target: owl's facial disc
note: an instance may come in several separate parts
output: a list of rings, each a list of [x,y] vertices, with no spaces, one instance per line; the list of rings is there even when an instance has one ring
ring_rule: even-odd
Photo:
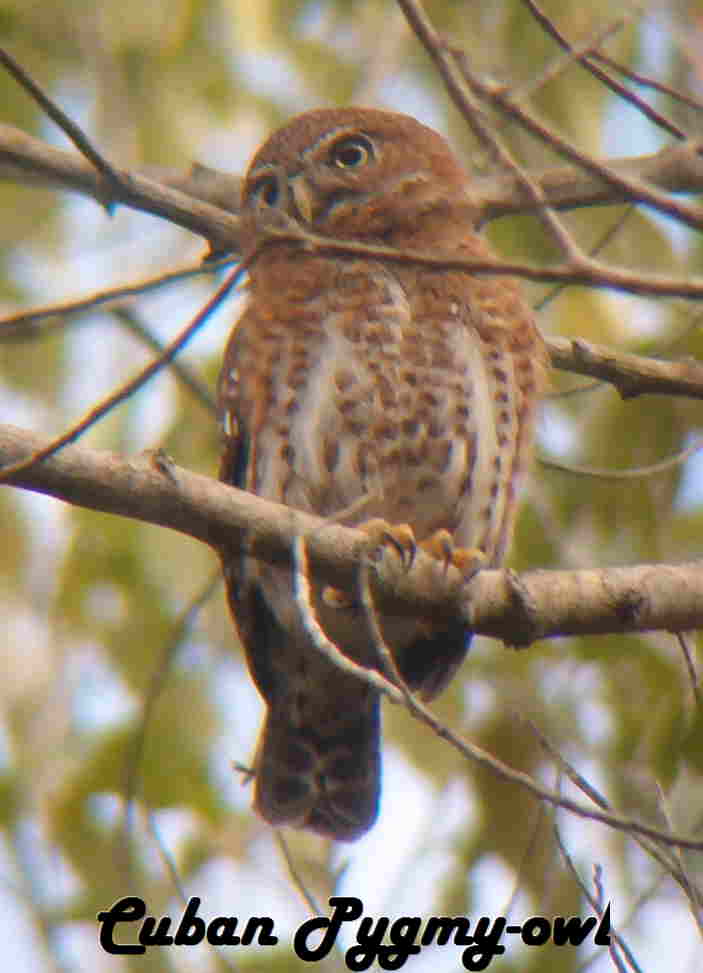
[[[272,208],[283,210],[288,209],[289,199],[287,176],[284,167],[277,165],[268,165],[261,168],[261,170],[249,175],[245,190],[245,203],[257,210]]]
[[[244,185],[242,204],[245,232],[252,243],[260,240],[271,220],[279,214],[322,236],[402,246],[429,246],[435,238],[461,240],[473,218],[473,205],[466,191],[466,177],[440,136],[409,118],[372,110],[314,110],[276,132],[255,157]]]
[[[322,232],[332,227],[343,229],[351,209],[355,212],[351,223],[358,220],[358,209],[378,195],[378,177],[374,171],[378,151],[371,137],[353,128],[343,127],[326,132],[308,149],[282,165],[274,165],[267,162],[250,172],[244,188],[243,202],[263,217],[267,210],[275,209],[304,224]]]

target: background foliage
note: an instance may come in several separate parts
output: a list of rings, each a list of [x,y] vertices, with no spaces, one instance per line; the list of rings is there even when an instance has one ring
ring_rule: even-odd
[[[131,962],[104,956],[96,944],[95,914],[125,894],[141,894],[154,914],[179,914],[179,890],[203,896],[205,914],[272,915],[282,940],[279,949],[230,950],[225,961],[239,969],[303,968],[288,952],[289,934],[308,914],[269,830],[248,811],[249,796],[229,762],[249,760],[257,729],[258,701],[248,681],[209,551],[179,535],[6,489],[0,495],[0,587],[5,636],[0,642],[1,935],[22,969],[217,969],[223,960],[208,948],[159,950]],[[296,112],[321,105],[363,103],[405,110],[446,133],[469,166],[486,173],[491,164],[449,102],[428,59],[391,0],[256,0],[52,3],[0,0],[0,41],[122,168],[185,167],[194,160],[236,173],[269,130]],[[386,711],[386,772],[382,816],[373,832],[353,847],[335,848],[304,834],[287,836],[303,884],[324,904],[333,892],[362,896],[369,914],[551,915],[593,912],[557,846],[555,825],[582,879],[596,895],[592,868],[602,865],[603,899],[613,901],[613,918],[645,970],[667,951],[671,970],[695,970],[701,944],[683,891],[628,837],[542,807],[526,792],[466,763],[402,711]],[[519,653],[479,639],[460,677],[437,705],[442,719],[509,764],[576,795],[529,727],[530,720],[620,811],[681,833],[701,835],[703,721],[678,643],[671,634],[554,640]],[[701,464],[695,458],[657,475],[622,481],[536,468],[512,559],[515,567],[567,567],[689,559],[699,555],[703,528]],[[147,216],[119,209],[110,220],[92,201],[5,182],[0,185],[0,300],[6,313],[159,273],[203,252],[202,240]],[[561,55],[519,0],[471,3],[436,0],[425,5],[437,29],[468,51],[474,68],[503,82],[582,149],[604,158],[653,152],[669,138],[571,60],[549,78]],[[24,339],[0,344],[0,406],[4,420],[56,435],[153,355],[113,308],[51,320]],[[644,467],[687,446],[702,423],[697,401],[652,396],[623,401],[611,387],[555,372],[540,431],[541,454],[607,469]],[[550,0],[544,8],[574,45],[596,37],[620,15],[623,22],[604,47],[610,56],[694,95],[703,89],[703,19],[696,0],[635,6]],[[583,338],[650,355],[703,357],[703,333],[697,308],[677,298],[658,301],[568,286],[539,311],[544,332]],[[163,373],[86,435],[85,443],[127,452],[162,447],[183,466],[214,474],[218,447],[214,417],[172,373]],[[644,270],[700,272],[700,236],[642,209],[631,212],[601,257]],[[140,298],[129,308],[163,342],[180,329],[213,289],[212,279],[198,279]],[[488,230],[500,253],[535,260],[554,256],[535,219],[523,215],[496,221]],[[234,297],[181,356],[212,388],[222,346],[239,304]],[[65,139],[10,77],[0,72],[2,120],[63,146]],[[527,950],[511,944],[496,971],[582,969],[589,951]],[[497,117],[494,124],[518,158],[531,168],[555,163],[553,150]],[[586,247],[623,216],[620,206],[566,213],[565,221]],[[647,98],[693,135],[700,129],[701,113],[650,90]],[[459,953],[448,947],[409,960],[407,969],[456,969]],[[703,858],[683,853],[681,861],[692,883],[703,883]],[[534,303],[544,301],[546,286],[529,285]],[[609,968],[607,952],[589,968]]]

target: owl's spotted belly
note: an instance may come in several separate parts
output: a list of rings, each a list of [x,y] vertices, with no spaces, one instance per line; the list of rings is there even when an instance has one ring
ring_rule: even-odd
[[[341,398],[329,416],[327,428],[321,430],[326,462],[324,473],[330,490],[329,504],[346,506],[365,495],[369,500],[353,522],[377,515],[392,522],[410,521],[419,540],[441,526],[454,530],[460,516],[459,504],[465,493],[475,457],[475,434],[469,423],[457,419],[457,409],[466,410],[471,394],[470,383],[466,375],[456,381],[460,389],[452,392],[442,390],[439,376],[420,366],[409,373],[390,362],[384,375],[352,383],[348,394]],[[385,389],[386,382],[392,387],[392,393]]]
[[[396,302],[393,313],[378,314],[360,322],[350,311],[338,314],[312,354],[307,382],[296,385],[291,376],[281,375],[277,401],[259,438],[257,492],[295,507],[328,516],[339,515],[352,506],[355,512],[342,520],[351,525],[379,516],[391,522],[410,522],[419,541],[441,527],[449,530],[461,545],[475,546],[488,541],[490,519],[501,513],[494,501],[503,488],[499,457],[499,419],[481,340],[455,317],[413,323]],[[511,444],[514,413],[508,403],[501,440]]]

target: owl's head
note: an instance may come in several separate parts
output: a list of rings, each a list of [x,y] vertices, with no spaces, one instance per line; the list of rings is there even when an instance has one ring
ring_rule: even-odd
[[[378,242],[398,246],[426,246],[434,241],[448,245],[464,236],[472,226],[476,211],[467,188],[468,178],[443,137],[407,115],[368,108],[320,109],[301,114],[273,134],[263,145],[252,160],[241,191],[242,235],[245,251],[255,244],[272,209],[281,211],[315,233],[336,238]]]

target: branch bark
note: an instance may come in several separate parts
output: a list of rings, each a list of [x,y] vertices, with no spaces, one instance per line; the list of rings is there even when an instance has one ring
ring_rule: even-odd
[[[214,248],[237,250],[239,220],[235,214],[222,207],[220,198],[215,205],[207,201],[214,193],[203,188],[210,181],[197,178],[197,166],[190,181],[183,174],[161,173],[158,181],[145,175],[117,171],[122,181],[119,187],[111,187],[113,201],[166,219],[211,241]],[[105,195],[105,184],[99,171],[80,154],[55,148],[11,126],[0,124],[0,179],[27,184],[74,191],[90,197],[102,205]],[[229,179],[231,186],[233,177],[223,175],[223,179]],[[169,186],[169,177],[174,187]]]
[[[554,367],[585,376],[594,377],[614,385],[624,400],[643,394],[675,395],[703,399],[703,364],[691,358],[675,361],[662,360],[628,353],[577,339],[550,337],[547,342],[551,363]]]
[[[219,246],[237,250],[238,228],[239,177],[194,164],[189,171],[160,169],[120,174],[131,187],[117,202],[167,219],[206,238]],[[102,203],[105,189],[100,173],[79,153],[58,149],[10,125],[0,125],[0,179],[80,192]],[[691,140],[661,150],[651,155],[613,160],[606,163],[619,176],[669,192],[703,192],[703,162],[701,141]],[[543,193],[547,204],[557,209],[566,210],[597,204],[625,203],[631,197],[573,164],[534,172],[530,175]],[[477,178],[472,185],[481,223],[533,207],[519,187],[507,176]]]
[[[512,645],[524,645],[543,637],[664,629],[674,631],[703,628],[703,561],[676,565],[662,564],[579,571],[532,571],[518,578],[509,571],[481,571],[467,586],[453,567],[445,574],[435,560],[419,551],[411,571],[402,569],[393,553],[372,562],[371,583],[375,602],[381,610],[431,617],[460,617],[478,633],[497,637]],[[327,583],[349,590],[357,587],[362,559],[369,556],[368,539],[364,533],[276,504],[176,466],[168,457],[158,452],[127,459],[113,453],[69,445],[9,480],[13,485],[61,499],[72,504],[171,528],[211,546],[215,550],[244,550],[270,563],[291,563],[291,549],[296,536],[304,534],[312,573]],[[14,426],[0,427],[0,463],[10,465],[46,445],[46,439]]]

